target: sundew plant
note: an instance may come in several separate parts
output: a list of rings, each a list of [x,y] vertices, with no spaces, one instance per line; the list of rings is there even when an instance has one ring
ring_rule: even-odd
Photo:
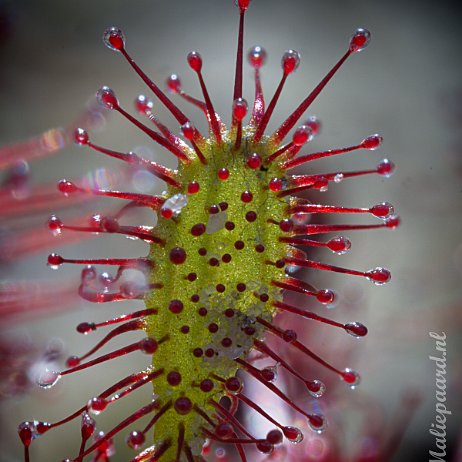
[[[229,447],[234,460],[251,461],[255,450],[270,457],[280,445],[301,443],[305,435],[293,422],[279,422],[257,398],[246,393],[246,383],[258,381],[278,400],[299,415],[314,432],[322,433],[328,424],[328,416],[307,410],[297,397],[285,392],[276,379],[278,370],[284,370],[304,385],[307,396],[321,400],[326,388],[320,380],[298,369],[296,362],[322,366],[352,389],[359,385],[360,375],[346,364],[327,363],[318,347],[299,340],[296,330],[281,328],[275,315],[288,312],[299,317],[301,331],[306,323],[323,323],[357,338],[367,335],[367,327],[356,321],[340,322],[286,301],[284,293],[293,292],[327,307],[335,303],[336,292],[296,276],[298,267],[359,277],[381,286],[390,280],[390,273],[384,267],[352,269],[312,259],[313,249],[342,255],[350,251],[350,240],[342,234],[354,230],[394,229],[400,222],[389,202],[345,206],[317,202],[328,186],[367,175],[390,176],[395,166],[387,159],[363,169],[322,171],[322,159],[381,148],[382,136],[373,133],[345,147],[336,148],[329,139],[324,150],[310,150],[310,143],[320,132],[321,122],[309,112],[313,103],[346,61],[353,60],[369,45],[370,31],[358,27],[345,42],[345,49],[316,87],[299,96],[299,104],[279,121],[276,131],[269,130],[278,102],[290,88],[290,78],[300,65],[300,54],[288,49],[281,58],[281,78],[277,87],[264,96],[261,82],[267,53],[261,46],[247,47],[244,37],[246,15],[264,6],[245,0],[236,1],[238,29],[233,88],[220,90],[229,93],[229,114],[217,114],[206,80],[214,65],[207,66],[197,50],[187,54],[187,64],[197,76],[201,97],[186,93],[177,74],[169,76],[165,90],[144,71],[122,30],[114,26],[103,32],[105,46],[123,60],[146,85],[146,94],[137,96],[133,110],[117,97],[116,90],[103,85],[96,93],[97,102],[136,127],[166,155],[177,158],[177,168],[169,168],[135,153],[118,151],[116,147],[100,145],[95,135],[83,125],[73,132],[74,141],[84,149],[117,159],[134,170],[145,170],[165,182],[165,191],[158,195],[93,187],[66,178],[58,182],[58,189],[65,197],[111,197],[124,202],[115,213],[98,213],[80,223],[69,223],[54,214],[47,223],[51,233],[122,234],[148,244],[147,255],[133,258],[90,259],[52,253],[47,264],[54,269],[70,264],[83,265],[77,293],[84,299],[97,304],[127,300],[143,300],[145,307],[107,320],[82,320],[76,330],[85,336],[82,345],[91,340],[92,331],[107,329],[106,337],[77,356],[70,356],[62,370],[45,365],[36,378],[39,386],[47,389],[75,374],[98,374],[98,365],[110,361],[116,369],[118,362],[140,353],[147,357],[144,370],[136,370],[105,389],[95,389],[93,396],[82,396],[82,406],[65,413],[60,421],[48,422],[45,414],[19,424],[18,433],[24,448],[24,462],[34,461],[34,445],[45,445],[57,426],[76,425],[80,448],[66,455],[71,462],[117,460],[117,447],[124,443],[133,449],[132,462],[153,461],[186,462],[206,460],[212,446]],[[108,428],[100,428],[98,415],[140,388],[152,388],[152,396]],[[247,427],[241,417],[241,407],[258,414],[268,421],[273,429],[263,434]],[[156,227],[125,223],[131,209],[146,208],[158,217]],[[98,351],[126,333],[139,332],[138,340],[104,354]],[[243,93],[244,66],[247,62],[254,75],[254,98],[250,103]],[[209,129],[201,133],[185,102],[204,115]],[[342,214],[360,214],[372,218],[362,224],[341,224]],[[155,113],[161,104],[177,123],[168,127]],[[259,358],[272,360],[275,366],[259,368]],[[323,221],[325,213],[340,218],[334,225]],[[111,274],[101,270],[101,264],[115,268]],[[300,192],[316,192],[309,200]],[[304,167],[304,174],[294,173],[297,167]],[[285,343],[284,354],[276,347]]]

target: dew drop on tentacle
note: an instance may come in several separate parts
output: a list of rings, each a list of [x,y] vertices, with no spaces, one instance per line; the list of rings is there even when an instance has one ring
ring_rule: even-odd
[[[377,172],[381,175],[387,178],[391,177],[394,172],[395,167],[394,163],[387,159],[383,159],[378,165],[377,168]]]
[[[317,433],[322,433],[327,427],[327,422],[324,417],[320,415],[316,415],[309,419],[308,423],[311,429]]]
[[[151,100],[144,95],[141,94],[136,98],[135,103],[135,107],[140,114],[142,114],[146,115],[147,114],[152,110],[154,105],[152,100]]]
[[[349,239],[345,237],[341,236],[333,238],[327,243],[327,245],[332,252],[335,253],[339,255],[343,255],[347,253],[350,249],[351,247],[351,243]]]
[[[315,398],[320,398],[324,393],[326,389],[326,387],[324,383],[319,380],[315,380],[307,381],[305,384],[311,396]]]
[[[296,146],[301,146],[309,141],[313,138],[313,133],[311,127],[308,125],[302,125],[294,132],[293,137],[293,144]]]
[[[365,149],[371,150],[375,150],[379,148],[382,144],[383,140],[382,136],[378,135],[377,133],[366,138],[361,142],[361,146]]]
[[[244,119],[247,114],[248,108],[248,104],[246,100],[242,98],[237,98],[233,103],[233,115],[236,120],[241,121]]]
[[[51,388],[57,384],[61,377],[61,375],[58,371],[54,370],[45,364],[38,364],[34,369],[36,383],[43,389],[47,389]]]
[[[103,86],[97,91],[96,96],[97,101],[104,107],[108,109],[113,109],[117,107],[118,107],[118,100],[116,96],[114,91],[110,88],[106,86]]]
[[[359,384],[361,379],[360,378],[359,374],[355,371],[349,368],[346,368],[341,374],[343,381],[349,385],[352,389],[356,388]]]
[[[125,44],[125,37],[123,31],[116,27],[110,27],[104,31],[103,36],[103,41],[106,46],[110,49],[114,51],[119,51],[124,48]]]
[[[260,46],[254,46],[248,53],[248,60],[250,64],[254,69],[258,69],[264,65],[266,61],[267,57],[267,53],[266,53],[265,49]]]
[[[195,128],[189,120],[188,122],[187,122],[181,126],[181,130],[184,137],[189,140],[193,140],[196,132]]]
[[[138,430],[133,430],[127,435],[126,439],[126,443],[131,449],[135,449],[136,450],[142,447],[145,442],[145,438],[144,433]]]
[[[296,444],[302,442],[304,438],[303,439],[303,434],[300,429],[295,427],[288,426],[283,428],[283,432],[285,437],[290,442]]]
[[[391,276],[390,272],[386,269],[381,267],[378,267],[371,270],[370,270],[366,273],[366,277],[372,282],[376,285],[383,285],[389,282],[391,278]]]
[[[297,51],[293,50],[289,50],[284,53],[282,58],[281,60],[281,64],[285,75],[287,75],[296,71],[300,63],[300,55]]]
[[[356,338],[364,337],[368,333],[368,329],[362,324],[358,322],[348,322],[350,323],[346,323],[344,327],[346,332],[352,336]]]
[[[358,28],[355,32],[353,36],[350,41],[350,52],[359,52],[368,46],[371,36],[370,32],[366,29],[362,28]]]
[[[261,370],[260,372],[263,379],[268,382],[274,382],[277,380],[278,376],[277,367],[273,366],[268,366]]]
[[[177,93],[181,91],[181,81],[178,75],[176,74],[172,74],[167,78],[166,83],[168,90],[172,93]]]
[[[260,168],[262,163],[262,159],[258,153],[252,153],[247,159],[246,163],[249,168],[254,170]]]
[[[95,415],[98,415],[105,410],[108,404],[108,402],[103,398],[99,397],[95,397],[91,399],[90,399],[88,403],[87,404],[88,411]]]

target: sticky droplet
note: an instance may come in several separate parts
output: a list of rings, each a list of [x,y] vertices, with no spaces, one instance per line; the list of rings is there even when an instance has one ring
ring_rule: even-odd
[[[61,377],[60,373],[47,366],[43,366],[43,368],[37,372],[36,378],[36,382],[41,388],[45,389],[49,389],[53,387],[58,382]]]

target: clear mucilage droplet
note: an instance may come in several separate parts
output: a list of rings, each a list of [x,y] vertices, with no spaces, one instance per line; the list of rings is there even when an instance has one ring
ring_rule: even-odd
[[[61,374],[51,368],[51,364],[50,366],[44,364],[39,366],[39,368],[36,372],[35,381],[41,388],[45,389],[49,389],[53,387],[58,382],[61,377]]]
[[[116,27],[110,27],[104,31],[103,36],[103,41],[106,46],[110,49],[114,51],[120,51],[124,47],[125,43],[125,36],[122,30]]]
[[[322,419],[322,424],[320,425],[314,425],[309,421],[308,423],[311,429],[315,432],[319,434],[321,434],[327,427],[327,423],[326,419],[322,416],[318,416]]]
[[[371,36],[370,32],[366,29],[362,28],[358,28],[355,32],[350,41],[350,52],[359,52],[366,48],[370,42]]]
[[[343,371],[342,376],[342,378],[344,382],[348,384],[350,388],[355,389],[359,384],[361,380],[361,378],[359,374],[355,371],[349,368],[347,368]]]
[[[117,98],[113,90],[107,86],[103,86],[98,90],[96,94],[96,98],[99,104],[104,107],[111,110],[115,108],[118,104]]]
[[[300,55],[297,51],[290,49],[285,52],[281,60],[281,65],[285,74],[287,75],[292,73],[297,70],[298,67],[300,63]]]
[[[335,174],[334,181],[336,183],[340,183],[344,178],[344,174],[340,173],[339,172],[336,176]]]
[[[367,333],[367,328],[362,324],[358,322],[349,322],[345,324],[345,331],[350,335],[356,338],[360,338],[365,336]]]
[[[256,69],[258,69],[265,64],[267,56],[267,54],[265,50],[260,46],[254,46],[248,53],[248,60],[252,67]]]
[[[302,432],[299,428],[295,427],[288,426],[283,428],[283,432],[285,437],[292,443],[297,444],[303,441],[304,437]]]
[[[174,215],[174,216],[178,216],[181,212],[182,209],[187,205],[188,199],[187,195],[181,194],[177,194],[173,196],[166,200],[162,207],[162,209],[167,209],[172,211]]]
[[[317,398],[321,397],[324,393],[326,389],[326,388],[325,384],[321,381],[316,379],[311,381],[307,385],[308,390],[311,396],[315,398]]]

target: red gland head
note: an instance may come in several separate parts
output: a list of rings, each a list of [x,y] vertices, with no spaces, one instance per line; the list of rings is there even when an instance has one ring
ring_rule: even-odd
[[[176,400],[174,404],[174,408],[177,413],[181,415],[185,415],[192,411],[193,405],[190,399],[186,397],[181,397]]]
[[[208,379],[205,379],[201,381],[200,386],[201,391],[206,392],[210,392],[214,387],[214,383],[212,380]]]
[[[79,333],[86,335],[91,332],[97,329],[94,323],[84,322],[82,323],[81,323],[76,327],[76,331]]]
[[[60,265],[64,263],[64,260],[60,255],[53,253],[49,255],[47,260],[50,267],[54,269],[58,268]]]
[[[235,0],[236,4],[240,9],[241,11],[245,11],[248,7],[249,5],[251,0]]]
[[[349,368],[347,368],[341,373],[341,377],[344,382],[348,384],[351,388],[355,388],[360,382],[360,378],[359,374],[355,371]]]
[[[361,147],[365,149],[371,150],[375,150],[380,147],[383,141],[383,137],[378,134],[373,134],[366,138],[361,142]]]
[[[96,94],[97,101],[103,106],[107,108],[108,109],[113,109],[117,107],[118,107],[118,101],[116,96],[113,90],[106,86],[104,86],[98,90]]]
[[[248,60],[250,64],[254,69],[258,69],[264,65],[266,61],[267,55],[265,49],[260,46],[254,46],[248,53]]]
[[[67,195],[75,192],[78,191],[78,187],[73,183],[67,180],[63,179],[58,182],[57,186],[59,191],[64,194]]]
[[[387,178],[389,178],[394,172],[395,168],[395,164],[391,161],[387,159],[383,159],[377,166],[377,173]]]
[[[303,439],[303,434],[300,429],[299,429],[295,427],[287,426],[282,429],[284,435],[290,442],[295,443],[300,443]]]
[[[227,379],[225,383],[225,388],[229,393],[234,394],[240,393],[243,389],[243,384],[241,380],[239,378],[235,377],[230,377],[232,378]]]
[[[279,224],[280,229],[285,232],[289,232],[293,230],[294,225],[293,221],[290,219],[284,218],[286,219],[281,220]]]
[[[60,234],[63,227],[63,223],[57,216],[53,215],[48,219],[48,228],[54,233],[52,234],[58,235]]]
[[[35,430],[34,428],[35,426],[33,422],[22,422],[18,427],[18,433],[21,440],[24,446],[27,447],[30,445],[35,436]]]
[[[261,441],[256,444],[256,447],[261,453],[266,454],[270,454],[273,452],[274,448],[274,446],[270,443],[267,441]]]
[[[283,180],[279,178],[274,178],[270,180],[269,185],[269,189],[274,192],[282,191],[280,190],[283,188],[284,184]]]
[[[125,37],[123,32],[119,28],[115,27],[110,27],[104,31],[103,36],[103,41],[108,48],[114,51],[120,51],[124,49],[125,45]]]
[[[187,256],[185,251],[184,249],[179,247],[176,247],[170,250],[170,261],[175,264],[183,264],[185,261]]]
[[[144,339],[139,342],[140,350],[147,354],[152,354],[156,351],[157,351],[158,346],[158,342],[154,339],[148,337]]]
[[[377,268],[370,270],[366,273],[366,277],[375,284],[377,285],[381,285],[385,284],[389,282],[391,278],[391,273],[386,269],[381,267],[377,267]]]
[[[34,421],[36,429],[38,435],[41,435],[45,433],[52,428],[52,425],[49,423],[41,421]]]
[[[291,50],[287,50],[284,54],[281,61],[281,64],[285,75],[288,75],[292,73],[298,68],[300,61],[300,55],[297,51]]]
[[[248,108],[248,104],[246,100],[242,98],[237,98],[233,103],[233,117],[238,121],[242,121],[247,114]]]
[[[188,194],[195,194],[199,192],[200,188],[200,184],[196,181],[193,181],[188,184]]]
[[[228,439],[233,437],[234,433],[234,431],[232,425],[226,422],[222,422],[215,427],[215,434],[221,439]]]
[[[363,337],[367,335],[368,331],[367,327],[362,324],[358,322],[349,322],[344,325],[344,328],[347,333],[354,337],[358,338]]]
[[[189,121],[187,122],[181,126],[181,130],[184,137],[188,140],[192,140],[194,138],[196,131],[196,130],[193,124]]]
[[[309,421],[309,425],[312,430],[318,433],[321,433],[325,429],[327,424],[325,419],[324,416],[316,414],[312,414],[314,415],[310,415]]]
[[[66,362],[66,366],[70,368],[72,368],[78,366],[80,363],[80,358],[76,356],[71,356],[67,358]]]
[[[98,397],[91,398],[87,405],[87,409],[92,413],[95,415],[98,415],[105,410],[108,404],[108,402],[103,398],[98,396]]]
[[[126,439],[126,443],[129,447],[133,449],[137,449],[141,447],[144,443],[145,442],[145,438],[144,433],[140,431],[136,430],[132,431],[128,434]]]
[[[81,433],[82,437],[84,440],[88,440],[93,434],[96,428],[96,424],[95,420],[87,413],[85,411],[82,415],[81,428]]]
[[[257,169],[261,167],[262,161],[261,157],[256,153],[252,153],[247,159],[246,163],[249,168],[252,169]]]
[[[167,88],[171,93],[179,93],[181,90],[181,81],[178,75],[176,74],[172,74],[167,78],[166,82]]]
[[[120,227],[119,223],[115,217],[106,216],[101,218],[101,228],[105,231],[109,233],[115,233],[119,231]]]
[[[86,130],[82,128],[77,128],[74,132],[74,142],[79,145],[87,145],[89,142],[89,136]]]
[[[350,52],[359,52],[368,46],[371,36],[370,32],[366,29],[358,28],[355,32],[350,41],[349,48]]]
[[[167,374],[167,382],[172,386],[178,386],[181,382],[182,378],[180,373],[176,371],[172,371]]]
[[[321,303],[325,305],[330,305],[334,303],[335,299],[335,294],[332,290],[328,289],[321,289],[323,290],[319,290],[316,296],[317,300]]]
[[[307,125],[303,125],[299,127],[298,127],[294,133],[293,136],[292,140],[294,145],[297,146],[301,146],[312,139],[313,136],[311,128]]]
[[[281,431],[278,429],[274,429],[270,431],[269,431],[266,437],[267,442],[273,445],[276,445],[281,443],[283,439],[283,435]]]
[[[309,380],[305,381],[305,384],[310,395],[316,398],[317,398],[321,397],[324,393],[326,389],[326,387],[324,383],[319,380],[314,379],[316,380]]]
[[[144,115],[152,111],[153,106],[153,102],[149,98],[144,95],[139,95],[134,102],[135,108],[139,113]]]
[[[229,178],[230,174],[229,170],[227,168],[223,167],[218,172],[218,178],[223,181],[227,180]]]
[[[278,377],[277,368],[272,366],[271,366],[263,368],[260,372],[260,375],[263,380],[269,382],[274,382],[277,378]]]
[[[191,68],[192,69],[197,72],[200,72],[202,68],[202,59],[201,55],[197,52],[196,51],[192,51],[187,55],[187,59],[188,63]]]
[[[395,215],[392,215],[386,219],[385,222],[386,226],[391,229],[395,229],[397,227],[401,224],[401,220],[399,216]]]
[[[328,247],[331,251],[340,255],[342,255],[346,253],[350,250],[351,246],[351,241],[345,237],[341,236],[339,236],[331,239],[327,244]]]
[[[370,212],[375,216],[382,219],[386,219],[395,212],[394,211],[393,205],[387,202],[382,202],[382,203],[375,205],[374,206],[370,208]]]

